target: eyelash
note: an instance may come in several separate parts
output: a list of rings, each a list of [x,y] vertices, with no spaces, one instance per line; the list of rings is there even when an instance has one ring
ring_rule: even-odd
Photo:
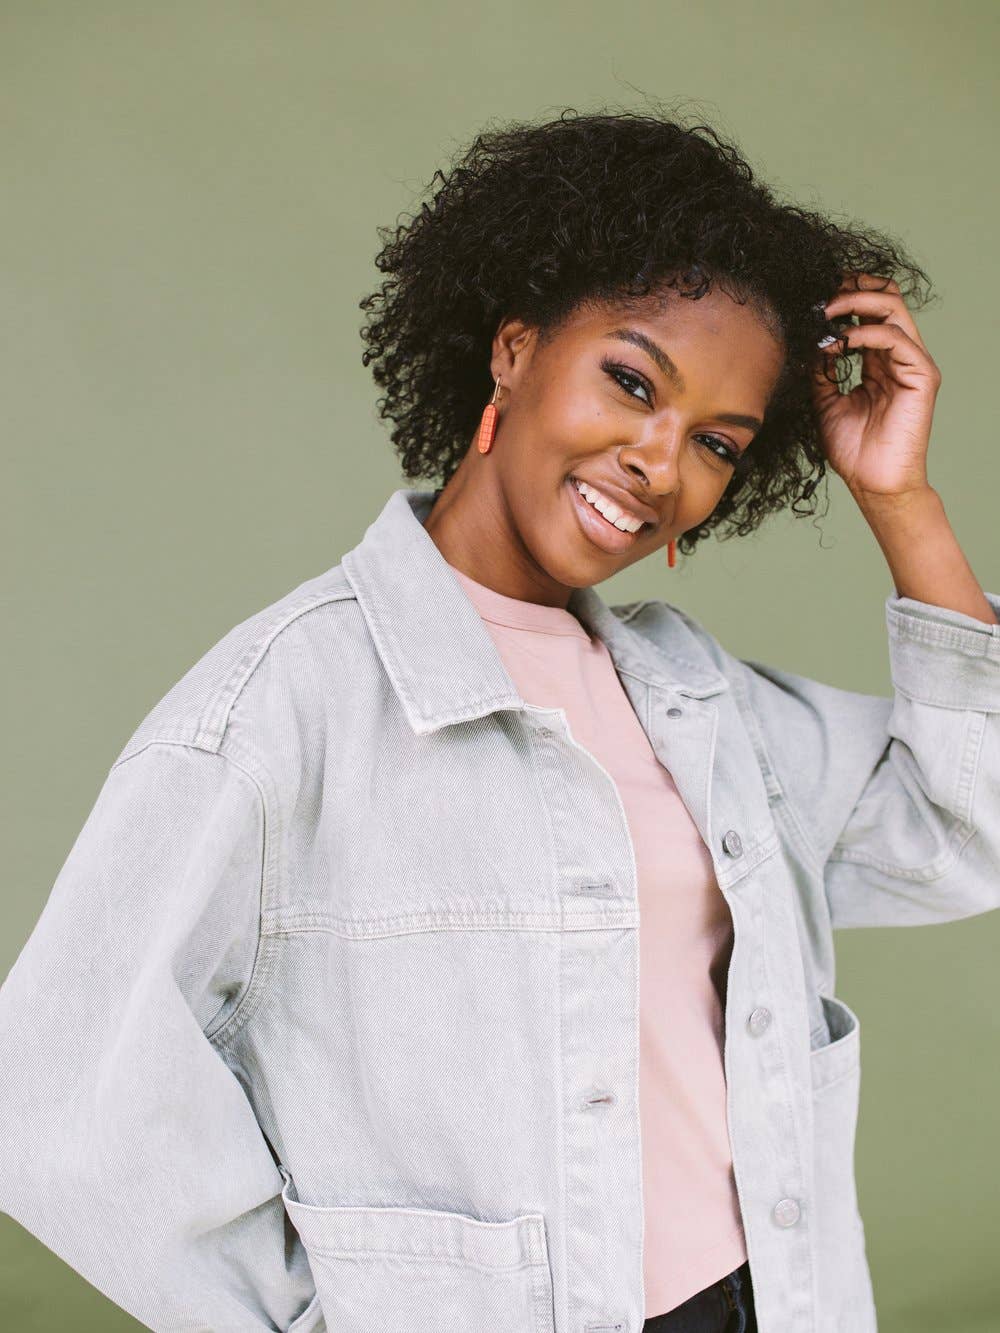
[[[601,368],[627,392],[633,397],[638,397],[622,383],[623,378],[629,380],[646,388],[648,392],[652,393],[651,387],[644,377],[609,359],[601,361]],[[739,462],[741,455],[722,437],[711,435],[697,435],[695,439],[708,440],[722,446],[723,453],[715,452],[716,456],[734,465]]]

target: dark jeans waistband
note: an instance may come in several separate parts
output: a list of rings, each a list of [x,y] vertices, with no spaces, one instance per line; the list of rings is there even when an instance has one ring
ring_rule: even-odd
[[[758,1333],[749,1263],[745,1263],[694,1295],[672,1310],[646,1319],[643,1325],[643,1333]]]

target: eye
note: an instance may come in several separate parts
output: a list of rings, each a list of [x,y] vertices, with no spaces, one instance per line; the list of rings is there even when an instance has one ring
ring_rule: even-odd
[[[645,377],[609,359],[604,359],[601,363],[601,368],[623,389],[633,398],[639,397],[632,390],[633,386],[644,389],[648,396],[639,400],[652,405],[652,389]]]
[[[710,443],[711,451],[719,457],[734,466],[740,461],[740,453],[728,444],[724,438],[712,435],[697,435],[694,439],[707,441]]]
[[[606,358],[601,363],[602,369],[623,389],[632,397],[652,405],[652,387],[644,377],[622,365]],[[694,436],[696,440],[708,442],[706,447],[717,458],[735,467],[739,462],[741,453],[724,438],[710,434]],[[647,397],[641,398],[632,390],[637,387],[646,391]]]

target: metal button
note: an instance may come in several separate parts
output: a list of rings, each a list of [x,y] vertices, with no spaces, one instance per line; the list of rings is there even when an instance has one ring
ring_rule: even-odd
[[[669,718],[676,718],[682,716],[683,710],[678,707],[669,707],[666,714]]]
[[[722,842],[722,846],[727,853],[735,857],[741,856],[743,852],[742,840],[738,832],[734,830],[728,830],[724,836]]]
[[[771,1012],[766,1007],[758,1006],[752,1010],[747,1021],[747,1027],[751,1034],[756,1036],[765,1031],[770,1025],[772,1018]]]
[[[778,1225],[785,1227],[794,1225],[800,1219],[801,1211],[798,1202],[791,1198],[783,1198],[777,1202],[773,1209],[773,1216]]]

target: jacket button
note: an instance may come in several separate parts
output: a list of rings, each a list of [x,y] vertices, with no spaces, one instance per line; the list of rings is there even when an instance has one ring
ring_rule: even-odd
[[[755,1007],[749,1016],[747,1023],[748,1029],[752,1035],[758,1035],[766,1030],[770,1025],[772,1016],[770,1011],[765,1007]]]
[[[727,853],[735,857],[741,856],[743,851],[742,842],[739,834],[734,830],[728,830],[724,836],[722,842],[722,846]]]
[[[774,1220],[782,1227],[793,1226],[800,1218],[800,1208],[796,1200],[789,1198],[783,1198],[774,1206],[773,1213]]]
[[[669,718],[676,718],[682,716],[683,710],[678,707],[669,707],[666,714]]]
[[[552,730],[545,726],[537,728],[537,735],[543,739],[550,739],[554,734]]]

